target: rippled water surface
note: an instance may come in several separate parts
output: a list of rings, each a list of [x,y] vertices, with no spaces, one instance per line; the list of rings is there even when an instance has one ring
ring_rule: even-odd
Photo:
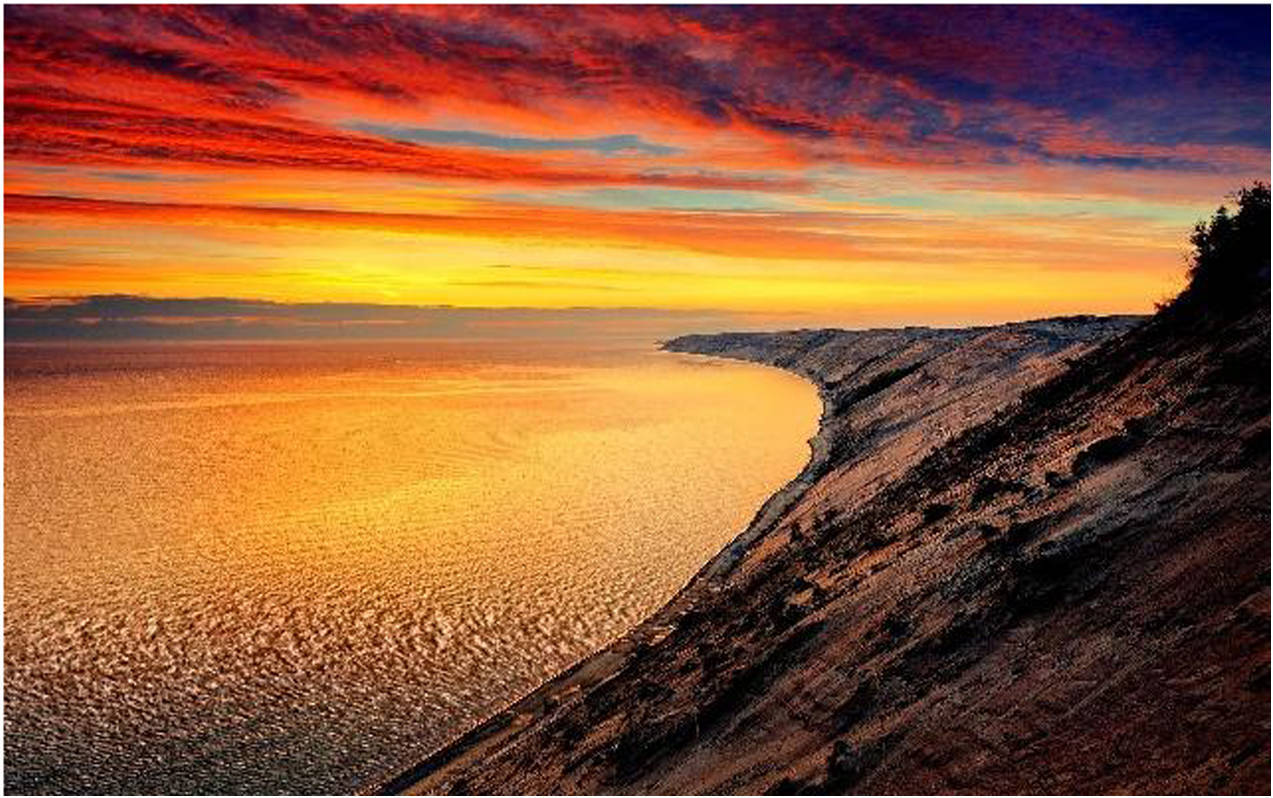
[[[659,353],[643,346],[441,342],[422,344],[241,344],[128,347],[9,347],[5,367],[5,779],[9,792],[343,792],[417,757],[626,630],[662,603],[747,522],[764,498],[801,469],[820,409],[812,386],[773,369]]]

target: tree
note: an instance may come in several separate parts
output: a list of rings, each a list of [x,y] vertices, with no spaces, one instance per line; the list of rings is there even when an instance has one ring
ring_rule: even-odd
[[[1194,248],[1189,259],[1189,285],[1176,301],[1181,304],[1196,304],[1223,309],[1264,297],[1268,287],[1270,271],[1270,189],[1267,183],[1257,182],[1240,189],[1230,197],[1236,204],[1236,213],[1221,205],[1208,221],[1198,221],[1189,239]]]

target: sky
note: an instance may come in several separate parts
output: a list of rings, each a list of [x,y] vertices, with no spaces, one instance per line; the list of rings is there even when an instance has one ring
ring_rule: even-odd
[[[1145,312],[1181,288],[1189,228],[1241,184],[1270,176],[1269,7],[665,7],[5,6],[5,318],[62,308],[59,318],[91,319],[107,294],[157,323],[212,319],[196,298],[233,298],[256,308],[353,308],[370,305],[482,308],[623,308],[842,324],[975,323],[1074,313]]]

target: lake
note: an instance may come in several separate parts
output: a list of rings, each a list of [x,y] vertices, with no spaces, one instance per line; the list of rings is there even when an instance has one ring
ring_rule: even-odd
[[[5,780],[9,792],[344,792],[416,759],[629,629],[663,603],[747,523],[763,501],[803,467],[822,407],[811,384],[772,368],[658,352],[650,343],[452,340],[420,342],[260,343],[8,346],[5,369]]]

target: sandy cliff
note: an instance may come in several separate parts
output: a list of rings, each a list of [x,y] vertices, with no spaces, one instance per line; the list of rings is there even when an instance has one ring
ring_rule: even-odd
[[[1135,319],[1061,319],[969,330],[815,331],[685,337],[668,348],[770,363],[807,375],[822,389],[826,411],[809,468],[661,612],[620,641],[379,789],[419,792],[1267,792],[1269,784],[1269,319],[1265,297],[1227,314],[1171,312],[1134,326]]]

